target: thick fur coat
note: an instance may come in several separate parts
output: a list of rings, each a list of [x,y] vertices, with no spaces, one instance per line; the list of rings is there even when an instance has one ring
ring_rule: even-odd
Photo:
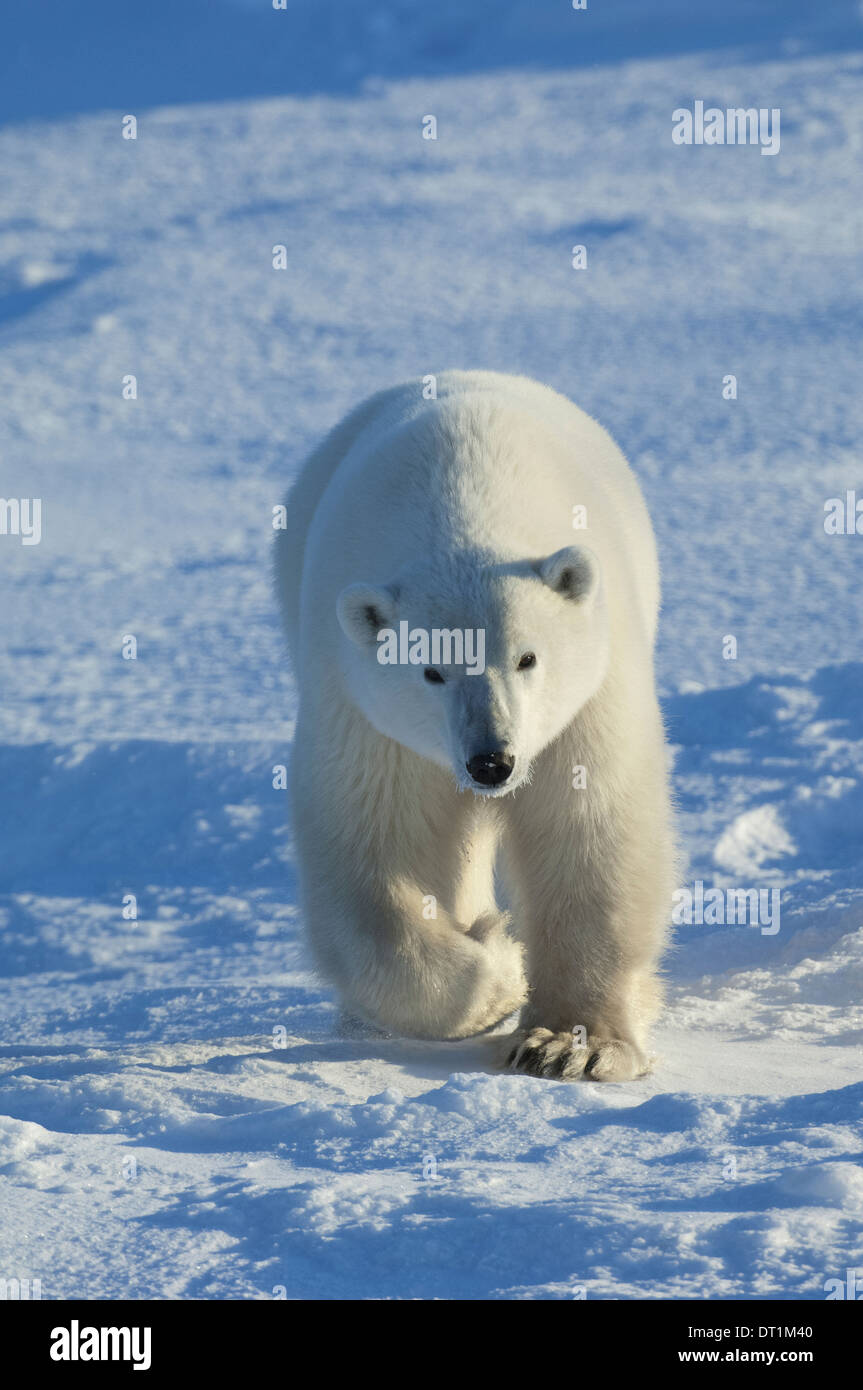
[[[354,410],[311,455],[288,498],[287,525],[277,538],[277,587],[300,696],[291,783],[303,911],[314,956],[348,1011],[395,1033],[453,1039],[485,1030],[522,1007],[519,1029],[506,1048],[509,1066],[541,1076],[626,1079],[648,1068],[648,1029],[661,1002],[656,970],[665,942],[674,868],[665,740],[654,685],[653,650],[659,603],[657,549],[641,491],[620,450],[596,422],[558,393],[525,378],[456,370],[437,377],[437,399],[426,400],[419,380],[381,392]],[[467,631],[483,634],[484,669],[430,657],[417,640],[410,660],[381,664],[381,634]]]

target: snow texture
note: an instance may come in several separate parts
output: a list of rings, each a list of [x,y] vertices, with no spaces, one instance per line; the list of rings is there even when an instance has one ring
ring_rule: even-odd
[[[51,1],[8,15],[0,114],[0,495],[43,500],[41,543],[0,534],[2,1036],[0,1044],[0,1279],[40,1279],[44,1298],[825,1298],[825,1282],[861,1266],[863,1070],[863,642],[860,624],[863,536],[825,533],[824,502],[863,486],[859,165],[863,140],[863,19],[856,3],[723,4],[617,2],[576,11],[550,0],[294,1],[281,13],[262,0],[71,6]],[[271,513],[307,450],[355,401],[391,382],[451,366],[523,371],[569,394],[613,432],[641,478],[658,534],[666,589],[657,663],[673,754],[686,887],[779,890],[781,925],[678,925],[654,1075],[640,1083],[567,1085],[498,1073],[493,1037],[441,1045],[345,1034],[303,951],[285,796],[273,768],[289,764],[295,701],[270,590]],[[781,109],[781,152],[672,144],[671,111],[694,102]],[[137,115],[138,139],[120,137],[125,114]],[[573,245],[588,247],[587,269],[571,268]],[[437,116],[438,140],[421,139],[425,115]]]

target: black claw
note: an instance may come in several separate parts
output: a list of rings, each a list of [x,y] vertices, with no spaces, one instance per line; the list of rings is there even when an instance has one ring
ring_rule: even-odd
[[[600,1055],[598,1051],[593,1051],[589,1057],[585,1065],[584,1071],[586,1075],[590,1075],[594,1069],[599,1060]]]
[[[546,1068],[544,1073],[547,1078],[559,1080],[571,1058],[572,1053],[570,1048],[563,1048],[559,1054]]]
[[[522,1065],[529,1075],[539,1076],[543,1076],[543,1066],[542,1053],[541,1049],[535,1048],[531,1048],[525,1053]]]
[[[532,1048],[526,1048],[521,1044],[515,1048],[510,1058],[509,1065],[515,1066],[518,1071],[530,1074],[534,1073],[536,1057],[536,1049]],[[515,1059],[518,1058],[517,1065]]]

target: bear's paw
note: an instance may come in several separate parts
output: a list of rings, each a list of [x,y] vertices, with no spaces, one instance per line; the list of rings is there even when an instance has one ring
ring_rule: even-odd
[[[506,1063],[508,1069],[548,1079],[562,1080],[627,1081],[643,1076],[650,1071],[650,1062],[635,1044],[622,1040],[588,1037],[586,1045],[577,1042],[572,1034],[538,1027],[516,1033],[510,1040]]]

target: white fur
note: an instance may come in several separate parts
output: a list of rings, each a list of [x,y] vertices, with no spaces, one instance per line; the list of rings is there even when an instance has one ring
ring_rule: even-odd
[[[674,881],[664,736],[654,688],[652,651],[659,603],[658,565],[651,524],[638,486],[620,450],[596,423],[564,397],[526,378],[455,370],[438,377],[436,401],[425,401],[418,381],[373,396],[346,418],[311,456],[288,499],[288,526],[277,542],[277,586],[300,693],[292,782],[303,908],[316,959],[349,1010],[391,1031],[434,1038],[464,1037],[496,1023],[527,999],[521,1032],[509,1041],[510,1065],[542,1075],[620,1079],[646,1070],[647,1029],[661,1000],[656,977]],[[420,666],[381,666],[374,629],[402,620],[418,628],[484,628],[487,666],[483,676],[441,667],[446,683],[429,685]],[[465,763],[486,748],[503,749],[515,762],[508,782],[486,790],[472,782]],[[524,952],[510,934],[494,888],[496,863]],[[587,507],[587,530],[572,529],[575,505]],[[572,788],[575,766],[586,768],[586,789]],[[533,669],[516,669],[526,651],[537,657]],[[586,1029],[586,1042],[572,1041],[575,1026]]]

